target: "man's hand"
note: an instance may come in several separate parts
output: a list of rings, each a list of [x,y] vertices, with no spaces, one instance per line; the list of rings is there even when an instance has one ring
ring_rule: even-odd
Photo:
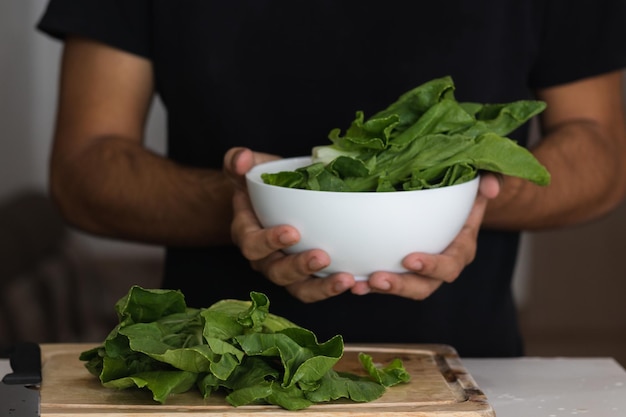
[[[359,282],[351,289],[354,294],[366,294],[370,292],[392,294],[418,300],[423,300],[432,294],[444,283],[451,283],[456,280],[464,268],[473,261],[476,253],[478,235],[488,202],[497,196],[500,190],[499,178],[493,174],[482,174],[478,194],[471,212],[463,228],[451,244],[440,254],[413,253],[406,256],[403,261],[403,266],[412,272],[401,274],[385,272],[374,272],[367,281]]]
[[[327,253],[318,249],[287,255],[282,250],[298,242],[300,238],[299,232],[288,224],[265,229],[260,225],[251,205],[245,186],[245,173],[257,164],[278,158],[277,156],[252,152],[248,149],[234,148],[226,153],[224,160],[224,172],[233,180],[236,186],[233,198],[233,219],[231,230],[233,242],[239,246],[244,256],[248,259],[255,270],[259,271],[276,284],[285,287],[295,297],[304,302],[316,302],[337,295],[351,288],[355,283],[354,276],[346,273],[334,274],[321,280],[312,275],[330,264],[330,259]]]
[[[373,292],[392,294],[413,299],[423,299],[429,296],[444,282],[453,282],[465,267],[474,259],[478,234],[488,201],[499,194],[499,182],[495,175],[486,174],[482,177],[478,195],[469,217],[461,232],[442,254],[432,255],[421,253],[413,253],[404,258],[403,265],[411,272],[400,274],[385,272],[377,272],[371,275],[368,281],[356,281],[350,273],[337,273],[324,278],[318,278],[311,276],[330,264],[330,256],[322,250],[318,249],[287,255],[282,250],[298,242],[300,238],[299,232],[288,224],[265,229],[258,223],[245,188],[244,174],[256,164],[277,158],[276,156],[257,153],[241,148],[234,148],[227,152],[224,161],[225,172],[237,184],[233,199],[233,221],[231,229],[233,242],[237,244],[254,269],[262,273],[275,284],[283,286],[295,297],[305,302],[319,301],[350,290],[358,296]]]

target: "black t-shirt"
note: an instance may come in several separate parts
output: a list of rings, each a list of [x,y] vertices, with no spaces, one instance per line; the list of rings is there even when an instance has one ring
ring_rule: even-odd
[[[318,0],[312,2],[257,0],[89,0],[52,0],[38,28],[58,38],[71,33],[89,37],[152,60],[157,90],[167,110],[168,157],[188,166],[220,168],[224,151],[233,146],[247,146],[255,150],[290,156],[307,155],[314,145],[325,144],[331,128],[346,128],[357,110],[363,110],[367,116],[391,103],[402,93],[433,78],[451,74],[456,84],[456,96],[461,101],[505,102],[532,97],[534,88],[551,86],[621,68],[626,64],[625,45],[626,3],[620,0],[484,0],[435,2]],[[507,356],[523,354],[510,284],[518,245],[518,233],[484,230],[480,234],[476,259],[453,284],[445,285],[423,302],[382,295],[355,296],[348,293],[322,302],[304,305],[250,269],[236,247],[167,248],[164,287],[182,289],[190,305],[204,307],[222,298],[247,299],[250,291],[262,291],[270,297],[272,311],[315,331],[322,340],[341,333],[347,342],[449,343],[465,356]],[[527,125],[511,136],[525,145]]]

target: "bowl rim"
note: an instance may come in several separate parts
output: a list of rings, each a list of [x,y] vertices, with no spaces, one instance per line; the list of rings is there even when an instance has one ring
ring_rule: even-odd
[[[400,193],[404,194],[408,193],[423,192],[421,193],[429,192],[434,193],[470,184],[479,181],[481,175],[479,171],[475,178],[465,182],[441,187],[415,190],[405,190],[381,192],[375,191],[340,191],[314,190],[284,187],[265,183],[261,178],[260,174],[267,172],[280,172],[278,171],[268,171],[262,170],[262,168],[275,163],[290,161],[294,163],[299,160],[311,162],[312,156],[298,156],[294,157],[289,157],[268,161],[255,165],[244,175],[247,182],[252,182],[259,186],[264,187],[278,188],[286,190],[290,190],[295,193],[300,192],[311,192],[335,194],[348,195],[387,195]]]

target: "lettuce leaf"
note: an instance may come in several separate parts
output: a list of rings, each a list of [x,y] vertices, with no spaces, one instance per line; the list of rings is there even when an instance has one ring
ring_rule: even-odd
[[[528,150],[506,136],[544,110],[546,105],[543,101],[523,100],[503,104],[459,103],[454,96],[455,86],[450,76],[429,81],[400,96],[397,101],[367,119],[362,111],[357,111],[355,119],[343,134],[339,128],[331,130],[328,137],[333,144],[314,147],[312,151],[313,163],[293,171],[261,174],[265,183],[284,187],[328,191],[392,191],[434,188],[463,183],[472,179],[482,170],[523,178],[543,186],[550,184],[550,174]]]
[[[81,353],[80,358],[91,373],[99,378],[104,387],[119,389],[136,388],[150,390],[155,401],[164,403],[169,396],[196,388],[205,398],[218,391],[226,394],[226,400],[233,406],[262,403],[273,404],[289,410],[303,409],[313,404],[344,398],[356,401],[371,401],[381,396],[387,387],[408,381],[409,377],[399,360],[393,361],[386,369],[375,368],[371,360],[360,360],[369,377],[335,372],[333,367],[343,355],[343,338],[338,335],[321,344],[314,333],[269,312],[269,299],[262,293],[250,292],[250,301],[234,300],[222,300],[207,308],[193,309],[186,306],[183,294],[178,291],[150,289],[134,286],[116,304],[119,321],[101,345]]]

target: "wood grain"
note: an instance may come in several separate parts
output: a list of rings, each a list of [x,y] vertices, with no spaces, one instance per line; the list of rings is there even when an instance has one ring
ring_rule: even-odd
[[[164,405],[153,401],[149,392],[137,389],[117,390],[104,388],[96,377],[90,374],[78,358],[79,353],[94,346],[86,344],[42,344],[42,358],[41,417],[106,417],[144,417],[148,415],[158,417],[171,417],[187,415],[196,417],[211,416],[257,417],[262,415],[283,416],[299,414],[316,417],[358,416],[483,417],[496,415],[485,396],[464,368],[455,350],[445,345],[346,345],[344,356],[337,365],[335,369],[360,374],[364,373],[357,357],[359,352],[369,353],[376,362],[385,364],[395,358],[400,358],[412,378],[409,383],[391,387],[380,399],[367,403],[358,403],[343,401],[314,405],[304,410],[288,411],[275,406],[263,405],[233,407],[227,403],[222,395],[215,394],[204,400],[197,391],[170,396]]]

